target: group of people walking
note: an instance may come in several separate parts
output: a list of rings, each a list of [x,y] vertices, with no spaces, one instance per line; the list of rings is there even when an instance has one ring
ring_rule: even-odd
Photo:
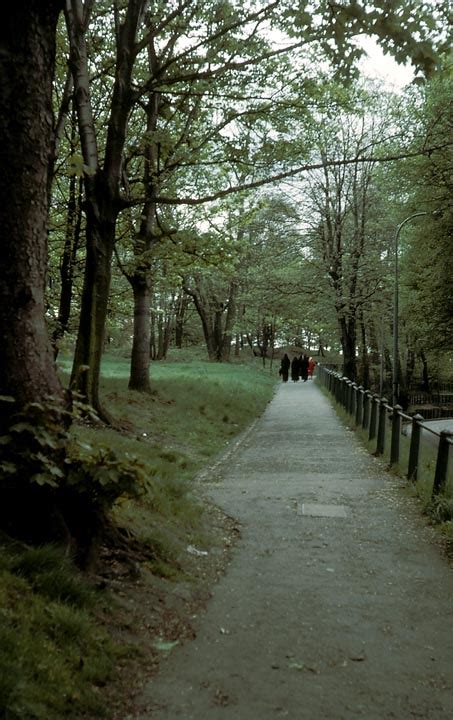
[[[291,379],[294,383],[300,380],[306,381],[313,376],[316,363],[312,357],[308,357],[306,354],[302,354],[298,357],[296,356],[291,360],[286,352],[281,360],[281,364],[279,372],[283,382],[287,382],[289,378],[289,374],[291,374]]]

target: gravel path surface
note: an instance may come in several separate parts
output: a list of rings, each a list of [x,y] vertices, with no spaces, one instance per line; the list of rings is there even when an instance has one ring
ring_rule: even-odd
[[[235,452],[216,468],[206,484],[209,496],[238,521],[242,533],[226,573],[216,585],[205,613],[195,621],[197,639],[172,652],[141,698],[140,720],[270,720],[281,718],[300,720],[377,720],[396,719],[453,720],[453,570],[439,552],[398,483],[359,445],[353,433],[340,424],[331,406],[314,382],[282,384],[266,411]]]

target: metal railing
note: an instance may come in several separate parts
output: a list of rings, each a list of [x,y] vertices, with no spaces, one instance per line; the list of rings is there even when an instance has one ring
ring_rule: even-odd
[[[331,369],[318,365],[316,372],[318,380],[353,419],[355,426],[363,429],[371,443],[375,443],[375,455],[380,456],[384,455],[388,438],[387,428],[390,423],[390,438],[389,458],[391,467],[399,465],[401,460],[400,445],[403,423],[410,427],[410,443],[406,474],[407,478],[415,482],[418,478],[422,430],[438,437],[438,447],[433,480],[432,493],[433,498],[444,493],[447,484],[450,449],[453,445],[453,432],[446,430],[437,431],[427,425],[422,416],[417,414],[412,417],[404,413],[400,405],[391,406],[386,397],[380,397]]]

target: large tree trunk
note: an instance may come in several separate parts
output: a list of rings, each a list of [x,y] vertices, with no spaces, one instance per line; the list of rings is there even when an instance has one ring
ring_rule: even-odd
[[[44,290],[47,264],[48,172],[53,145],[52,108],[52,85],[54,70],[56,25],[62,2],[55,0],[44,3],[34,0],[27,2],[18,0],[3,11],[0,29],[0,151],[2,162],[0,177],[0,228],[2,249],[0,256],[0,396],[14,396],[16,404],[2,403],[2,420],[5,424],[13,408],[20,408],[32,401],[39,402],[50,396],[63,404],[63,391],[57,376],[45,318]]]

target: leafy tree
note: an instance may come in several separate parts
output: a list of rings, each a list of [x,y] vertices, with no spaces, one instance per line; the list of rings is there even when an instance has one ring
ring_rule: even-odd
[[[434,77],[422,92],[422,102],[419,106],[419,117],[427,135],[440,148],[425,157],[404,165],[400,172],[406,180],[406,199],[405,212],[424,211],[428,214],[424,217],[419,217],[401,237],[403,254],[401,260],[402,317],[410,342],[410,351],[425,362],[428,355],[436,364],[436,357],[453,352],[453,307],[451,279],[453,275],[451,244],[453,225],[452,184],[453,155],[452,92],[451,55],[446,61],[444,70]]]

